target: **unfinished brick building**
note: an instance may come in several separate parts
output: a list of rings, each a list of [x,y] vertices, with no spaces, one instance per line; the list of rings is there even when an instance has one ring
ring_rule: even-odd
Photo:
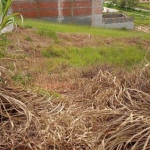
[[[12,7],[14,12],[18,12],[22,14],[24,17],[35,18],[41,18],[53,21],[64,22],[70,22],[89,25],[95,26],[99,26],[100,25],[102,21],[103,1],[104,0],[13,0],[13,2]]]

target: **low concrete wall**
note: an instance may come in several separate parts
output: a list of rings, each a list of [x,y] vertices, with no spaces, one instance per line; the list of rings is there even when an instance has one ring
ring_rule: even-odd
[[[131,30],[134,28],[134,22],[126,22],[122,23],[115,23],[107,24],[103,24],[99,27],[111,28],[114,29],[112,28],[119,29],[125,28]]]
[[[120,28],[133,29],[134,27],[134,20],[133,18],[129,18],[122,14],[105,14],[104,16],[103,14],[101,27],[112,28],[117,28],[122,29]]]
[[[124,16],[124,15],[120,13],[121,14],[115,14],[111,13],[113,14],[103,14],[103,18],[118,18],[122,17],[125,18],[127,16]]]

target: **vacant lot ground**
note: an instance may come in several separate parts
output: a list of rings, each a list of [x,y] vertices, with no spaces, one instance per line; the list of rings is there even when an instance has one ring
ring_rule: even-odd
[[[117,67],[122,67],[125,69],[129,69],[139,64],[145,57],[148,61],[150,57],[149,46],[149,39],[138,36],[136,37],[105,37],[105,35],[95,35],[84,33],[74,33],[60,32],[52,33],[54,37],[49,37],[52,35],[45,35],[44,31],[39,31],[36,29],[29,28],[25,29],[19,27],[13,34],[9,35],[8,40],[9,44],[7,48],[7,52],[4,51],[0,52],[7,57],[2,58],[3,61],[1,63],[2,65],[4,60],[6,62],[4,66],[8,67],[10,70],[15,71],[13,78],[16,81],[25,85],[34,84],[39,87],[53,91],[61,90],[65,91],[72,87],[72,81],[75,75],[79,76],[78,72],[82,68],[97,67],[103,65],[111,65]],[[123,31],[129,33],[130,35],[130,31]]]
[[[150,146],[149,138],[150,130],[150,120],[149,116],[150,96],[150,37],[148,33],[134,31],[101,29],[82,26],[51,24],[46,22],[33,20],[25,20],[24,24],[26,28],[19,27],[16,31],[8,35],[6,40],[6,36],[1,36],[0,47],[0,109],[0,150],[15,148],[15,150],[31,149],[46,150],[110,150],[121,149],[149,150]]]

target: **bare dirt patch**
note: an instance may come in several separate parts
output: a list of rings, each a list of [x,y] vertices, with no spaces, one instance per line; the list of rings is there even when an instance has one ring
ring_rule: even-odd
[[[144,47],[148,45],[148,41],[141,40],[140,38],[124,38],[126,37],[120,38],[106,37],[100,36],[96,36],[89,34],[83,34],[75,33],[77,34],[69,33],[57,33],[58,36],[60,40],[60,44],[64,46],[67,46],[72,47],[70,46],[77,47],[100,47],[106,45],[108,45],[109,46],[114,44],[119,41],[119,43],[131,45],[132,47],[132,45],[136,45],[140,43],[144,46]]]
[[[138,26],[134,28],[136,29],[134,30],[145,32],[146,33],[150,33],[150,26]]]
[[[53,39],[50,38],[45,36],[40,36],[42,35],[37,34],[37,30],[35,29],[29,29],[17,28],[15,32],[14,31],[10,37],[9,35],[9,40],[10,40],[12,44],[9,45],[9,50],[13,52],[18,51],[16,52],[20,51],[21,53],[21,51],[26,53],[27,54],[37,56],[35,55],[39,56],[40,54],[40,50],[43,48],[53,44]]]
[[[56,35],[58,38],[59,43],[55,43],[55,40],[47,36],[41,35],[36,32],[39,32],[35,29],[29,29],[17,28],[17,30],[10,35],[12,36],[9,36],[10,43],[9,46],[9,50],[13,52],[18,51],[22,51],[32,56],[33,54],[35,58],[35,55],[40,56],[40,51],[44,48],[53,45],[57,44],[61,46],[78,47],[99,47],[105,45],[111,45],[119,41],[121,43],[129,44],[134,45],[138,44],[140,40],[140,38],[115,38],[111,37],[95,36],[90,34],[70,33],[56,33]],[[148,29],[146,30],[149,30],[149,28],[147,27]]]
[[[90,34],[81,34],[65,33],[58,33],[58,36],[62,44],[66,46],[71,46],[82,47],[95,46],[99,44],[99,47],[102,43],[98,39],[97,37]],[[101,38],[99,37],[99,39],[103,39]]]

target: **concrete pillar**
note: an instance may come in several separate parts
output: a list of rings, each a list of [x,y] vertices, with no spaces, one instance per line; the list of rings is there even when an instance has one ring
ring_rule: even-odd
[[[70,4],[71,16],[71,21],[73,22],[74,13],[73,0],[70,0]]]
[[[92,0],[92,26],[100,26],[102,23],[102,18],[103,4],[103,0]]]
[[[65,0],[58,0],[58,22],[61,23],[64,18],[63,13],[63,1]]]

